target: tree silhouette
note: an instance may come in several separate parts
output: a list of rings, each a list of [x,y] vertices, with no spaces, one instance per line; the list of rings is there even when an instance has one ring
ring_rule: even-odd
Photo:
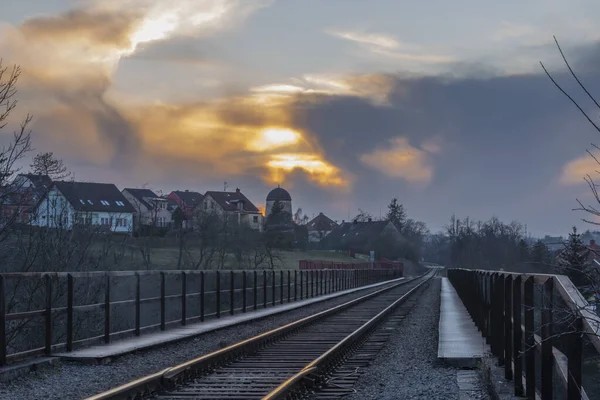
[[[573,231],[569,234],[569,238],[559,260],[559,265],[563,267],[567,276],[568,276],[576,286],[581,286],[586,284],[586,270],[588,266],[588,258],[589,251],[581,239],[580,235],[577,231],[576,227],[573,227]]]
[[[69,172],[62,159],[55,158],[53,152],[42,152],[44,153],[39,153],[35,156],[31,165],[31,173],[39,175],[47,175],[54,180],[63,180],[71,176],[71,173]]]
[[[385,218],[393,223],[397,227],[400,232],[402,232],[404,227],[406,223],[406,213],[404,209],[402,204],[399,204],[397,198],[393,198],[388,206],[388,211]]]

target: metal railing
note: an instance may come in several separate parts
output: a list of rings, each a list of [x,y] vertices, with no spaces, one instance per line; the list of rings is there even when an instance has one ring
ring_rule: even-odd
[[[515,395],[534,399],[538,395],[543,400],[558,398],[579,399],[588,397],[582,385],[583,347],[584,339],[592,345],[595,352],[600,352],[600,344],[598,316],[591,311],[588,304],[568,277],[561,275],[539,274],[522,274],[496,271],[448,269],[448,277],[490,347],[492,353],[504,368],[505,379],[513,381]]]
[[[225,314],[231,315],[328,294],[401,277],[401,270],[312,270],[308,271],[288,270],[236,271],[169,271],[62,273],[9,273],[0,275],[0,365],[17,360],[40,355],[49,355],[61,351],[71,352],[76,348],[129,336],[138,336],[147,331],[164,330],[173,326],[183,326],[191,322],[202,322],[209,318],[219,318]],[[43,336],[43,343],[26,350],[16,349],[10,343],[9,339],[18,325],[37,324],[31,335]],[[82,334],[77,338],[75,332],[75,317],[80,314],[95,320],[97,326],[102,326],[101,334]],[[78,304],[78,292],[75,288],[79,281],[90,281],[97,294],[95,303]],[[14,311],[15,307],[8,308],[19,290],[21,299],[28,296],[37,298],[28,308]],[[35,293],[31,294],[24,288],[31,287],[31,283],[37,284]],[[152,309],[156,315],[155,321],[142,321],[151,319]],[[141,295],[145,292],[159,292],[158,295]],[[120,310],[122,315],[118,321],[115,316]]]
[[[401,271],[403,270],[403,262],[380,261],[371,263],[369,262],[339,262],[333,261],[311,260],[299,260],[299,270],[324,269],[339,269],[343,270],[350,269],[397,269]]]

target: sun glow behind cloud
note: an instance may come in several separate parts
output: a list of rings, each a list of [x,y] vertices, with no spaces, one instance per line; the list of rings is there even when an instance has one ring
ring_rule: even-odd
[[[316,154],[290,153],[286,154],[281,154],[273,155],[267,165],[271,170],[271,174],[269,182],[276,183],[284,181],[286,176],[296,170],[305,172],[313,182],[323,185],[342,187],[349,185],[349,181],[343,177],[341,172],[338,168],[322,159]]]
[[[301,134],[290,129],[284,128],[266,128],[259,132],[258,136],[252,141],[248,143],[248,150],[261,152],[265,151],[293,145],[299,143],[302,138]]]

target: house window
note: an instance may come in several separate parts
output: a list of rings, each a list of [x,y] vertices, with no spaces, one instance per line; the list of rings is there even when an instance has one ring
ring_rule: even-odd
[[[91,200],[87,200],[87,202],[91,205],[93,205],[93,202]]]
[[[111,205],[110,204],[109,202],[105,200],[101,200],[101,204],[107,206]]]
[[[85,201],[83,199],[79,199],[79,200],[81,204],[85,204]]]
[[[254,223],[258,223],[259,221],[258,220],[258,216],[253,216],[253,221]]]
[[[115,201],[115,203],[119,206],[124,206],[124,203],[121,201]]]
[[[116,222],[115,226],[118,227],[122,226],[121,225],[121,223],[122,219],[120,218],[116,218]]]

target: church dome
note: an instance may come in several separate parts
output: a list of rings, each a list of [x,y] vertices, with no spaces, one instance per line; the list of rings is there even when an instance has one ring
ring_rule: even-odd
[[[278,187],[272,190],[271,190],[267,196],[266,201],[290,201],[292,200],[290,195],[285,189]]]

